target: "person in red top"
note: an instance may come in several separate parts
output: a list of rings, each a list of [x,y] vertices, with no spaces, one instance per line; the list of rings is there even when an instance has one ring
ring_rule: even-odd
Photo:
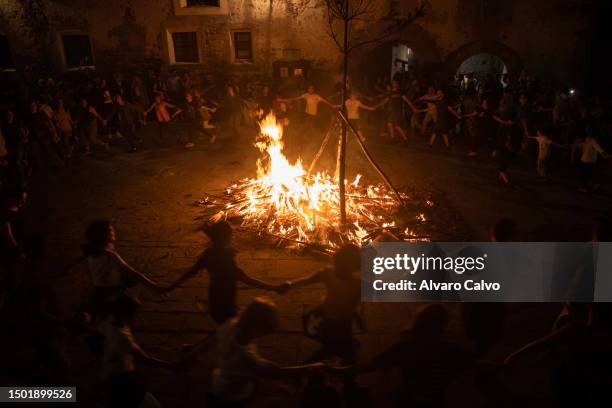
[[[158,124],[159,142],[162,143],[164,131],[167,127],[169,122],[172,120],[173,116],[172,117],[167,109],[174,109],[177,111],[173,114],[176,115],[182,111],[176,107],[165,100],[160,92],[155,96],[155,100],[151,106],[144,113],[145,118],[153,110],[155,113],[156,120]]]

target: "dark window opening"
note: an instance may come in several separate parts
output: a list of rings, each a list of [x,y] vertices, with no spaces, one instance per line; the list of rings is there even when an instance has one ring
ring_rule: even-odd
[[[0,70],[13,69],[14,65],[7,37],[3,35],[0,35]]]
[[[252,43],[251,32],[234,32],[234,39],[235,59],[240,60],[252,60]]]
[[[186,7],[220,7],[220,0],[186,0]]]
[[[93,55],[90,40],[88,35],[62,35],[63,48],[64,50],[66,67],[71,68],[76,68],[86,66],[93,66]]]
[[[197,37],[197,32],[172,32],[172,38],[174,51],[175,63],[199,63],[199,57]]]

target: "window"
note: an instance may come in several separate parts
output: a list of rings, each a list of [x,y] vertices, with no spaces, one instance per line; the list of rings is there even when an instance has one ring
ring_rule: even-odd
[[[220,7],[220,1],[218,0],[185,0],[185,7]]]
[[[179,16],[186,15],[225,15],[229,14],[228,0],[173,0],[175,15]]]
[[[171,63],[176,64],[187,63],[185,64],[194,63],[198,63],[200,62],[197,32],[193,31],[188,32],[172,32],[171,35],[171,50],[170,48]]]
[[[236,60],[252,60],[253,57],[252,52],[252,43],[251,32],[243,31],[235,31],[233,35],[234,55]]]
[[[10,70],[14,69],[14,65],[7,37],[3,35],[0,35],[0,70]]]
[[[94,66],[91,44],[89,36],[84,34],[62,34],[62,43],[64,54],[65,67],[70,68],[76,68],[88,66]]]

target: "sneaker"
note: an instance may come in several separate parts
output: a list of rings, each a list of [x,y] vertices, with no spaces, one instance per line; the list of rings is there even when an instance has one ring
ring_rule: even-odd
[[[185,144],[185,148],[191,148],[195,146],[196,145],[192,142],[188,142],[190,143]]]

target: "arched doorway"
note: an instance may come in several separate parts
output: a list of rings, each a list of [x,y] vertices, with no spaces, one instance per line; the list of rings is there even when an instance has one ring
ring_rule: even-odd
[[[496,42],[473,42],[464,45],[447,55],[445,63],[448,73],[452,78],[462,67],[463,63],[467,63],[473,68],[479,67],[480,70],[501,69],[501,73],[505,73],[512,77],[518,76],[522,68],[522,63],[518,54],[513,50],[504,44]]]
[[[471,56],[464,60],[459,66],[456,72],[457,75],[461,75],[472,74],[477,77],[481,76],[490,75],[498,76],[508,73],[508,69],[503,60],[494,54],[486,53],[480,53]]]

